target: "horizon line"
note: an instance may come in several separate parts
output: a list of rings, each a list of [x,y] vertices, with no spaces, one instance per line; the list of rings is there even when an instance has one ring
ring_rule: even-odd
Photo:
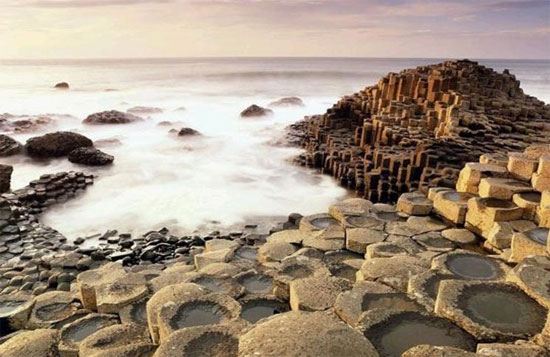
[[[287,59],[409,59],[432,60],[462,60],[466,59],[475,61],[482,60],[533,61],[550,61],[550,58],[519,58],[475,57],[420,57],[392,56],[388,57],[368,56],[170,56],[162,57],[154,56],[152,57],[61,57],[39,58],[0,58],[0,61],[53,61],[57,60],[74,61],[113,60],[166,60],[189,59],[270,59],[274,58]]]

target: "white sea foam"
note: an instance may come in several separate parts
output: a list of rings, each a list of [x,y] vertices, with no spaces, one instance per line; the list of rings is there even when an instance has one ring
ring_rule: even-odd
[[[299,149],[272,146],[268,143],[281,135],[285,126],[311,114],[321,113],[341,96],[361,89],[389,71],[436,62],[432,60],[332,59],[186,59],[174,60],[0,62],[0,112],[15,114],[62,113],[74,116],[56,118],[56,124],[40,131],[69,130],[79,132],[94,140],[117,139],[120,143],[102,143],[99,147],[116,158],[112,167],[90,168],[74,165],[65,159],[37,162],[21,155],[0,160],[14,165],[12,187],[21,187],[42,174],[70,170],[88,170],[98,175],[96,182],[85,194],[62,205],[54,206],[41,219],[71,238],[111,229],[141,233],[164,226],[180,232],[188,232],[216,221],[222,226],[228,226],[254,216],[281,216],[295,211],[306,214],[322,211],[332,202],[347,194],[334,180],[310,170],[290,165],[286,160],[299,153]],[[135,106],[161,107],[165,112],[152,115],[140,124],[87,126],[80,123],[88,114],[109,109],[125,110]],[[523,87],[527,93],[549,100],[548,63],[486,63],[501,69],[518,67],[518,77],[527,79]],[[265,105],[284,96],[301,96],[307,106],[295,108],[276,108],[273,116],[260,119],[240,119],[238,113],[250,104]],[[158,126],[159,121],[179,122],[173,128],[190,127],[204,134],[200,137],[178,137],[167,132],[172,127]],[[69,81],[72,90],[61,91],[50,88],[59,81]],[[11,135],[22,142],[38,133]],[[546,71],[539,76],[535,73],[545,66]]]

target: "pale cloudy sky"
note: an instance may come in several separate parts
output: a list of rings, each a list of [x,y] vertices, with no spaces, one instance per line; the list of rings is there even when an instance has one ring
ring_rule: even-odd
[[[550,58],[550,0],[254,0],[0,0],[0,58],[67,58],[217,56],[320,56],[419,57],[521,58]]]

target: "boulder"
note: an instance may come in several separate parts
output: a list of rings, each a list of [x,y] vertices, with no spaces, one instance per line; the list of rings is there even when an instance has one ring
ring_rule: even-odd
[[[69,89],[70,87],[68,83],[66,82],[61,82],[57,83],[54,87],[54,88],[59,89]]]
[[[271,103],[270,102],[269,107],[281,107],[300,106],[304,106],[304,104],[301,98],[295,97],[285,97]]]
[[[185,127],[187,128],[183,128],[178,132],[178,136],[197,136],[201,135],[201,133],[191,128]]]
[[[103,152],[98,149],[91,147],[82,147],[71,151],[68,157],[69,161],[78,164],[93,166],[100,166],[107,165],[113,163],[114,157]]]
[[[59,157],[67,155],[77,148],[86,147],[92,147],[94,143],[90,139],[80,134],[69,132],[56,132],[52,133],[49,133],[42,136],[34,137],[27,140],[25,147],[28,155],[32,157],[42,158]]]
[[[114,110],[91,114],[82,122],[85,124],[124,124],[131,123],[144,120],[143,119],[135,115]]]
[[[9,191],[11,186],[11,176],[13,172],[13,167],[9,165],[6,165],[0,164],[0,193],[3,193]]]
[[[269,115],[273,113],[273,111],[269,109],[260,107],[260,106],[254,104],[252,105],[241,112],[241,117],[257,117]]]
[[[0,156],[2,157],[14,155],[20,153],[22,150],[22,145],[18,142],[12,138],[6,135],[0,134]]]

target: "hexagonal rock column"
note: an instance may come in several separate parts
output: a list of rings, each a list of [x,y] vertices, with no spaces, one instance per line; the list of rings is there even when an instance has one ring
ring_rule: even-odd
[[[254,324],[276,314],[286,312],[290,310],[288,303],[271,295],[261,295],[253,294],[255,295],[250,295],[238,301],[242,304],[242,309],[240,317],[244,320],[251,324]]]
[[[540,227],[521,233],[514,233],[512,238],[510,262],[518,262],[530,255],[548,255],[547,246],[548,242],[547,241],[549,234],[549,228],[544,228]]]
[[[241,313],[241,306],[238,302],[226,295],[213,293],[206,295],[187,299],[183,301],[171,301],[163,305],[158,313],[158,322],[159,340],[161,343],[171,334],[178,330],[190,327],[208,325],[224,324],[237,321]]]
[[[162,307],[169,302],[178,302],[187,301],[207,294],[208,290],[200,285],[191,283],[181,283],[183,284],[170,285],[161,289],[150,298],[146,305],[148,326],[152,340],[156,345],[160,341],[158,328],[158,315]]]
[[[440,281],[447,280],[459,279],[461,278],[453,274],[446,273],[436,270],[429,270],[425,272],[411,277],[408,284],[407,293],[415,299],[419,303],[425,307],[428,311],[432,312],[434,308]]]
[[[520,181],[511,179],[501,178],[486,178],[481,180],[479,187],[479,196],[484,198],[488,197],[506,200],[511,200],[513,195],[519,193],[525,192],[529,192],[534,191],[530,184]]]
[[[116,313],[122,308],[145,297],[149,294],[146,280],[143,275],[134,273],[128,273],[123,275],[120,279],[109,283],[98,285],[96,288],[96,297],[97,311],[101,313]]]
[[[468,193],[446,190],[434,194],[433,197],[434,212],[449,221],[455,224],[464,224],[467,210],[468,202],[473,196]]]
[[[527,295],[514,284],[501,282],[459,281],[455,280],[441,281],[434,311],[439,315],[450,319],[480,340],[489,341],[511,341],[528,338],[538,333],[543,329],[547,314],[547,310]]]
[[[456,186],[457,192],[464,192],[472,194],[477,194],[479,184],[482,178],[491,177],[506,177],[508,173],[505,167],[500,166],[502,165],[478,163],[467,163],[460,172]]]
[[[356,198],[351,199],[347,199],[330,206],[329,209],[329,215],[338,221],[342,223],[345,217],[362,216],[368,213],[372,209],[373,203],[364,199]]]
[[[481,235],[485,237],[487,233],[492,227],[495,222],[519,220],[523,214],[523,210],[512,202],[493,198],[481,198],[478,197],[468,200],[468,210],[466,216],[466,222],[465,227],[477,234]]]
[[[270,241],[261,246],[258,252],[258,261],[262,263],[274,262],[278,262],[290,255],[294,253],[297,249],[295,246],[289,243],[273,241]]]
[[[479,355],[475,353],[466,351],[462,349],[446,346],[419,345],[409,349],[402,354],[401,357],[461,357],[479,357]]]
[[[30,296],[22,294],[16,294],[12,295],[0,295],[0,330],[4,333],[11,331],[24,329],[27,323],[31,311],[34,305],[34,301]]]
[[[398,200],[396,208],[400,212],[410,215],[422,216],[429,215],[433,207],[432,201],[427,198],[423,193],[419,192],[414,192],[410,193],[406,193],[402,194]]]
[[[349,280],[323,275],[319,275],[311,277],[295,280],[290,283],[290,305],[293,311],[322,311],[331,308],[334,304],[338,295],[343,291],[351,289],[352,285]]]
[[[541,305],[550,310],[550,258],[543,256],[531,256],[524,259],[511,270],[507,276],[507,280],[516,284],[524,291]]]
[[[59,356],[57,347],[59,339],[58,335],[58,331],[51,329],[37,329],[32,331],[24,331],[6,341],[0,345],[0,356],[5,357],[55,357]]]
[[[101,329],[85,338],[79,345],[79,354],[82,356],[94,356],[97,354],[102,355],[117,356],[121,355],[128,356],[142,356],[152,354],[156,348],[152,343],[146,327],[133,324],[120,324],[118,325],[112,325]]]
[[[100,268],[83,272],[78,275],[76,280],[79,292],[80,298],[84,307],[91,310],[97,310],[96,290],[100,285],[114,282],[121,279],[125,272],[120,263],[112,263],[104,265]]]
[[[405,294],[399,292],[385,285],[374,282],[361,281],[356,283],[352,290],[346,291],[340,294],[337,298],[334,308],[337,315],[343,320],[350,325],[356,327],[364,317],[364,314],[368,314],[377,309],[395,309],[407,311],[426,311],[422,306]]]
[[[268,357],[301,357],[305,356],[328,357],[338,356],[355,357],[377,357],[378,354],[370,342],[356,330],[324,312],[288,312],[270,317],[254,327],[240,338],[239,347],[239,357],[263,356]]]
[[[170,335],[157,350],[154,357],[173,357],[196,356],[201,356],[206,354],[212,357],[238,357],[239,338],[241,334],[241,330],[240,326],[234,325],[211,325],[209,326],[202,326],[192,327],[177,331]]]
[[[477,345],[476,353],[477,351],[478,355],[487,356],[500,356],[523,357],[541,357],[547,355],[547,350],[540,346],[538,346],[532,343],[515,344],[493,343],[491,344],[481,343]]]
[[[459,250],[438,256],[432,260],[431,268],[444,273],[455,275],[461,279],[474,280],[501,280],[505,279],[507,273],[510,269],[504,262],[498,259],[467,251]]]
[[[463,349],[469,351],[474,351],[476,343],[474,339],[466,332],[449,321],[431,314],[414,311],[403,311],[391,310],[376,310],[362,321],[361,330],[377,349],[381,356],[399,356],[410,348],[415,346],[424,344],[440,346],[448,346]]]
[[[395,256],[397,257],[385,258],[376,258],[367,260],[357,273],[357,280],[377,281],[388,285],[402,292],[406,292],[408,283],[410,277],[423,272],[427,270],[427,268],[416,264],[415,259],[405,259],[409,257]]]
[[[365,254],[368,246],[375,243],[379,243],[384,241],[388,235],[384,231],[368,228],[347,228],[346,231],[346,248],[347,250],[361,254]]]
[[[74,315],[82,306],[73,293],[61,291],[52,291],[40,295],[35,298],[35,302],[28,321],[27,328],[33,329],[42,328],[49,328],[56,323],[64,320]]]
[[[523,219],[534,221],[536,218],[537,210],[540,205],[541,199],[541,194],[537,192],[526,192],[513,195],[512,200],[517,206],[523,209]]]
[[[104,328],[118,323],[116,316],[108,314],[90,314],[63,327],[60,331],[60,335],[59,352],[61,357],[79,357],[79,345],[84,339],[96,332]]]
[[[274,285],[273,294],[279,298],[286,300],[290,300],[290,285],[292,281],[318,275],[330,276],[331,274],[326,265],[317,259],[308,258],[306,255],[286,258],[277,269],[277,274],[274,275]]]
[[[540,206],[537,211],[537,215],[536,219],[541,227],[545,227],[550,228],[550,191],[545,191],[542,193]]]
[[[507,168],[511,175],[513,177],[519,180],[528,182],[531,178],[533,173],[537,170],[538,164],[538,159],[532,159],[525,155],[521,153],[510,153]]]

